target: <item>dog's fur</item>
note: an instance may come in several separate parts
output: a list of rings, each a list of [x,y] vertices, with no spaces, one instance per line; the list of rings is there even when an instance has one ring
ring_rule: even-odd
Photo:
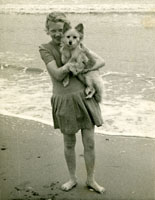
[[[98,70],[90,71],[86,73],[80,73],[83,72],[85,68],[86,69],[92,68],[96,61],[95,60],[92,56],[90,57],[86,56],[86,54],[82,48],[82,46],[81,42],[83,38],[84,33],[84,29],[83,24],[79,24],[74,28],[73,28],[65,22],[63,29],[63,34],[61,51],[61,55],[62,63],[65,64],[68,62],[73,63],[73,67],[70,67],[70,71],[79,78],[83,83],[83,80],[88,87],[86,91],[87,95],[86,99],[87,98],[91,98],[94,95],[97,101],[101,103],[102,95],[102,85],[103,83]],[[63,85],[66,87],[69,83],[69,76],[67,76],[63,81]]]

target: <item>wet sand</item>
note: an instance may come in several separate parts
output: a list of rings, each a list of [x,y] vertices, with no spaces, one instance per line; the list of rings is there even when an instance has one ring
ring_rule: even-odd
[[[68,179],[67,169],[63,155],[63,148],[62,135],[51,127],[38,122],[0,115],[0,127],[1,132],[0,137],[0,152],[1,168],[0,177],[1,187],[0,200],[26,200],[30,199],[51,200],[51,199],[58,200],[104,200],[155,200],[155,194],[154,186],[155,180],[155,140],[146,138],[127,137],[102,135],[96,134],[96,177],[99,183],[105,186],[106,190],[105,194],[101,195],[89,190],[85,185],[86,174],[83,156],[83,148],[81,142],[81,138],[79,132],[77,135],[77,144],[76,148],[77,156],[77,168],[78,184],[76,188],[69,192],[64,192],[60,190],[60,186]]]

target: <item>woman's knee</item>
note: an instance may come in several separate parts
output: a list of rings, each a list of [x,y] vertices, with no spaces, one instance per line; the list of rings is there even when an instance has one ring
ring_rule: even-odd
[[[88,151],[94,151],[95,147],[95,143],[94,140],[86,140],[88,141],[84,143],[84,151],[88,152],[86,151],[90,152]]]
[[[94,150],[95,146],[94,135],[94,131],[92,130],[85,129],[87,130],[83,130],[82,133],[82,138],[85,152],[86,151],[90,151]]]
[[[64,148],[67,150],[71,150],[75,148],[76,141],[76,137],[73,135],[74,136],[69,135],[65,136],[67,135],[64,135]]]

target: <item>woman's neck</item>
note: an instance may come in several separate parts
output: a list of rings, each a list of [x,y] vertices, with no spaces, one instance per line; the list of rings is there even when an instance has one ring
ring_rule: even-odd
[[[57,43],[52,40],[52,43],[59,48],[61,43]]]

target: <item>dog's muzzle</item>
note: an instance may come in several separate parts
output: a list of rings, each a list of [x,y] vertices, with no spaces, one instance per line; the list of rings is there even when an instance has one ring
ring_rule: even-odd
[[[72,41],[69,41],[69,45],[72,45]]]

